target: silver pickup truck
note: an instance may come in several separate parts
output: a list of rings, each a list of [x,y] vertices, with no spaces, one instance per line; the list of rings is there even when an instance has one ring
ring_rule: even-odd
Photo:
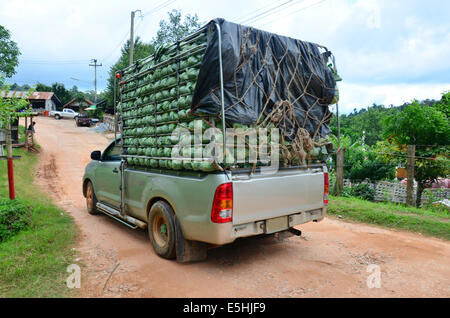
[[[63,111],[52,111],[50,112],[50,116],[53,117],[58,120],[59,119],[66,118],[77,119],[75,118],[80,114],[71,109],[63,109]]]
[[[155,252],[160,256],[168,259],[176,257],[179,262],[197,261],[205,259],[208,247],[229,244],[238,238],[282,232],[301,234],[292,227],[312,221],[320,221],[325,217],[328,200],[328,173],[325,165],[319,164],[301,168],[285,168],[272,175],[252,174],[247,170],[207,173],[190,171],[134,170],[125,167],[121,160],[122,147],[119,140],[111,143],[103,153],[96,151],[91,154],[92,161],[87,165],[83,179],[83,193],[86,198],[88,212],[94,214],[101,212],[133,228],[147,228]]]

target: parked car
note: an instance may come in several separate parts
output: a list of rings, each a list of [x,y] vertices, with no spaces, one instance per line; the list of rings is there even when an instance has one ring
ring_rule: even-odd
[[[73,119],[80,115],[78,113],[71,109],[63,109],[63,111],[52,111],[50,112],[50,116],[55,118],[56,119],[69,118],[73,118]]]
[[[79,114],[75,119],[76,125],[77,127],[84,126],[90,127],[92,123],[92,119],[86,114]]]

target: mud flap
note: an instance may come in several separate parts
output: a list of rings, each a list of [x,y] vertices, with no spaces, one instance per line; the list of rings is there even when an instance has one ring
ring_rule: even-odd
[[[175,215],[175,222],[176,244],[176,248],[177,262],[182,263],[194,262],[206,260],[207,256],[207,245],[204,243],[193,241],[186,240],[182,234],[181,227],[178,220]]]

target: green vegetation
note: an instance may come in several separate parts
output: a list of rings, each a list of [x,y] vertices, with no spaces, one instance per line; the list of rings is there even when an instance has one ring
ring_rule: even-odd
[[[0,198],[0,242],[6,241],[6,240],[15,235],[22,230],[26,229],[30,223],[30,209],[22,201],[18,200],[11,201],[6,198]]]
[[[407,106],[403,111],[396,115],[390,115],[384,119],[384,137],[389,139],[389,143],[393,145],[392,151],[388,152],[384,151],[384,155],[389,161],[402,163],[406,161],[405,154],[405,145],[417,145],[416,150],[415,166],[414,177],[418,184],[416,197],[417,197],[416,206],[420,207],[422,194],[427,185],[431,185],[439,177],[446,177],[450,172],[450,161],[448,158],[450,147],[450,129],[449,120],[445,112],[440,111],[441,107],[424,107],[415,100],[412,104]],[[449,92],[443,96],[443,100],[448,99]],[[450,108],[450,104],[447,104],[447,109]]]
[[[4,27],[0,25],[0,74],[4,74],[8,78],[13,76],[16,72],[16,68],[20,62],[18,58],[20,54],[20,50],[15,42],[11,40],[10,31]]]
[[[185,16],[184,21],[182,21],[182,13],[178,10],[173,10],[168,13],[168,20],[160,20],[160,28],[157,33],[157,37],[149,43],[142,43],[139,37],[135,38],[133,60],[137,61],[155,53],[160,46],[173,43],[188,35],[202,26],[198,19],[197,15],[192,16],[188,15]],[[118,61],[110,68],[107,89],[104,95],[108,109],[114,109],[114,84],[116,72],[125,68],[129,65],[129,61],[130,41],[128,40],[121,49],[121,55]]]
[[[332,216],[339,216],[343,219],[364,223],[372,224],[384,227],[405,230],[445,239],[450,241],[450,215],[448,210],[430,209],[421,209],[388,203],[375,203],[355,198],[335,197],[331,196],[328,210],[328,214]]]
[[[76,228],[72,219],[65,212],[51,204],[49,198],[33,182],[37,160],[35,156],[23,150],[16,149],[13,154],[23,156],[14,162],[16,193],[21,200],[10,204],[15,205],[22,210],[26,205],[29,217],[29,224],[19,232],[0,243],[0,297],[60,297],[69,295],[70,291],[66,286],[65,281],[69,275],[66,271],[67,266],[73,263],[74,255],[72,248],[75,244],[76,234]],[[8,197],[7,175],[5,162],[0,162],[0,198]],[[0,199],[0,205],[6,200]]]
[[[416,145],[415,172],[415,179],[418,183],[416,196],[418,199],[415,205],[420,206],[420,199],[424,189],[441,177],[446,178],[450,172],[450,161],[448,155],[450,151],[450,128],[448,115],[450,111],[450,92],[445,92],[440,101],[428,100],[421,102],[416,101],[397,107],[392,107],[387,108],[382,105],[377,105],[346,115],[341,116],[342,147],[345,151],[344,162],[344,178],[349,179],[353,182],[368,180],[372,182],[383,180],[394,180],[396,167],[406,167],[407,157],[407,145]],[[336,118],[333,118],[331,125],[333,133],[337,133]],[[333,142],[337,150],[337,138],[332,136]],[[335,163],[336,156],[333,157]]]

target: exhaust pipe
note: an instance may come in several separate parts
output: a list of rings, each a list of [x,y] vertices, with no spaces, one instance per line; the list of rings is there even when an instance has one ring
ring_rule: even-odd
[[[301,231],[294,228],[289,228],[288,231],[293,234],[293,235],[298,236],[300,237],[302,234],[302,232]]]

